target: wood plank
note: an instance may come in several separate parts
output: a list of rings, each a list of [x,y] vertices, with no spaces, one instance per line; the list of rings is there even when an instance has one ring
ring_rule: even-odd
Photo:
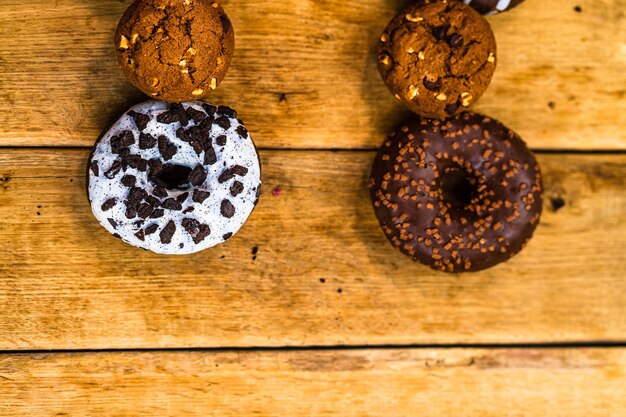
[[[111,416],[148,415],[153,416],[336,416],[372,417],[402,416],[493,416],[616,417],[626,415],[626,373],[626,353],[625,349],[471,350],[408,350],[396,350],[208,353],[204,352],[61,354],[17,355],[0,356],[0,414],[15,416],[63,416],[72,415]]]
[[[83,179],[88,150],[3,150],[0,154],[0,348],[8,349],[188,347],[440,343],[509,343],[559,341],[626,340],[626,191],[626,155],[540,155],[548,195],[542,224],[525,251],[509,262],[482,273],[458,276],[434,272],[398,254],[387,242],[374,217],[366,187],[373,152],[341,152],[263,151],[265,192],[258,207],[240,233],[225,245],[188,257],[166,257],[144,252],[116,240],[97,224],[86,201]],[[283,190],[278,198],[269,191],[277,186]]]
[[[238,109],[261,147],[300,148],[371,148],[379,145],[387,132],[408,114],[385,89],[376,70],[375,46],[384,26],[407,0],[276,0],[268,1],[230,0],[222,2],[232,18],[237,34],[237,48],[233,66],[214,99],[219,103],[226,103]],[[626,70],[626,21],[624,0],[533,0],[506,14],[490,17],[499,43],[499,67],[492,86],[477,108],[513,127],[536,149],[626,149]],[[112,44],[113,31],[129,0],[52,1],[44,0],[3,0],[0,10],[0,73],[0,145],[91,146],[100,132],[128,106],[142,100],[142,95],[129,85],[118,68]],[[574,12],[575,5],[582,6],[582,13]]]

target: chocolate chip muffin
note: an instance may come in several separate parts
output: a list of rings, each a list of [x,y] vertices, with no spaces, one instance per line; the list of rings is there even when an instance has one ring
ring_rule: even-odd
[[[115,39],[119,62],[124,72],[133,85],[151,97],[170,102],[182,102],[202,99],[218,86],[224,77],[230,64],[234,50],[234,32],[230,20],[217,2],[206,0],[137,0],[128,8],[118,24]]]
[[[460,113],[481,97],[489,85],[496,67],[496,42],[489,23],[478,13],[463,2],[452,0],[441,0],[432,2],[412,4],[396,16],[388,25],[380,39],[378,66],[382,78],[395,97],[420,116],[441,119]]]

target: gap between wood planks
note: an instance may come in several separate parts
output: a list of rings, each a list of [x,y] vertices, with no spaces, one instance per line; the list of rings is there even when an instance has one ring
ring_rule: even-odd
[[[213,353],[236,352],[276,352],[337,351],[385,350],[410,349],[418,350],[437,349],[451,350],[456,349],[492,349],[496,350],[515,349],[579,349],[598,348],[613,349],[626,348],[626,341],[609,341],[599,340],[597,341],[573,342],[543,343],[491,344],[411,344],[359,345],[329,345],[254,347],[182,347],[160,348],[162,347],[133,348],[77,349],[44,349],[22,350],[0,350],[0,356],[7,355],[45,354],[100,353],[137,352],[209,352]]]
[[[610,149],[531,149],[532,153],[543,155],[552,155],[556,154],[573,155],[626,155],[626,149],[620,149],[618,150]],[[358,148],[296,148],[274,147],[257,147],[257,151],[261,152],[268,151],[303,152],[344,152],[365,153],[378,151],[378,147]],[[0,146],[0,151],[7,150],[14,150],[31,149],[35,151],[40,150],[91,150],[93,147],[79,146]]]

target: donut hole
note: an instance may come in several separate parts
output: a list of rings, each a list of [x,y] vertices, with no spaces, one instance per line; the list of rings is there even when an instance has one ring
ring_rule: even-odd
[[[468,173],[459,169],[453,169],[443,174],[441,182],[442,195],[443,201],[450,205],[453,208],[461,209],[467,207],[472,201],[474,197],[474,182]]]
[[[191,187],[189,180],[189,175],[192,171],[192,168],[182,165],[170,164],[166,164],[161,166],[159,170],[154,175],[154,182],[158,185],[170,190],[178,190],[187,189]]]

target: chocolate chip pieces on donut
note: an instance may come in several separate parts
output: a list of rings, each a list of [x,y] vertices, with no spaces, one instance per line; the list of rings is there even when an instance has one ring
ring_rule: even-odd
[[[118,60],[125,74],[135,87],[154,98],[171,102],[184,102],[202,99],[211,93],[222,81],[230,64],[234,50],[234,32],[230,21],[225,12],[217,2],[209,0],[136,0],[127,10],[119,22],[115,36],[115,44],[118,54]]]
[[[485,15],[491,15],[503,12],[511,9],[515,7],[523,2],[523,0],[462,0],[467,4],[474,8],[478,12]]]
[[[391,21],[380,38],[378,65],[379,72],[390,91],[412,111],[423,117],[443,119],[461,112],[480,98],[489,86],[496,67],[496,42],[489,23],[468,5],[456,0],[441,0],[432,2],[416,3],[409,6]]]
[[[158,253],[169,254],[187,254],[197,252],[223,242],[231,237],[242,227],[257,203],[261,188],[260,163],[255,146],[248,132],[233,109],[200,102],[172,104],[156,101],[149,101],[130,108],[96,143],[88,164],[87,190],[93,213],[103,227],[115,236],[132,245]]]
[[[369,188],[376,215],[386,236],[395,247],[408,256],[435,269],[451,272],[476,271],[491,267],[510,258],[520,251],[532,236],[539,221],[542,208],[542,184],[540,170],[534,157],[520,137],[495,120],[475,113],[466,112],[444,121],[424,119],[417,119],[407,124],[390,136],[379,150],[373,165]]]

